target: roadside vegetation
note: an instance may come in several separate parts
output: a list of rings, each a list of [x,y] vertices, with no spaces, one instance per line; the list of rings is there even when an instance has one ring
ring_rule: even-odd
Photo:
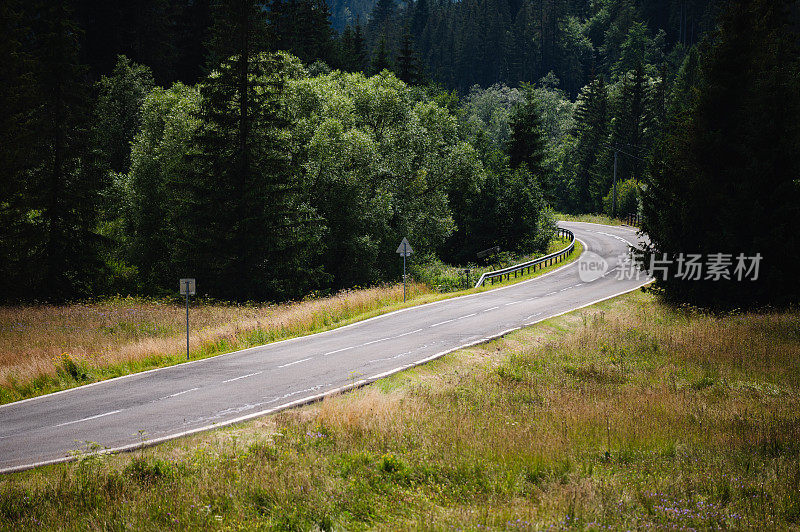
[[[0,306],[0,404],[57,391],[119,376],[180,363],[186,361],[185,308],[177,299],[116,298],[66,305]],[[219,303],[209,300],[192,301],[190,316],[190,359],[204,358],[285,339],[323,331],[403,308],[476,291],[472,288],[464,289],[463,278],[458,279],[458,269],[426,263],[412,271],[415,281],[409,283],[408,301],[403,303],[403,284],[343,291],[328,297],[310,296],[302,301],[273,305]],[[563,262],[511,279],[503,284],[523,281],[550,271],[576,259],[583,250],[577,242],[575,252]],[[554,238],[547,253],[565,248],[567,241]]]
[[[584,222],[608,225],[621,225],[625,222],[621,220],[607,215],[599,214],[579,214],[579,215],[559,213],[555,216],[560,220],[574,222]]]
[[[426,366],[398,374],[363,389],[299,409],[122,455],[85,457],[73,463],[51,466],[0,478],[0,521],[10,531],[36,527],[70,529],[305,529],[426,528],[559,529],[682,528],[785,529],[800,526],[800,417],[800,312],[794,311],[717,316],[665,306],[653,294],[636,292],[531,327],[490,343],[457,352]]]

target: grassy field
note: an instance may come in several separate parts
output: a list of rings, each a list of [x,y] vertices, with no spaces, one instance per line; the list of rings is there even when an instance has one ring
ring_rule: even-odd
[[[522,330],[497,341],[447,355],[434,363],[387,378],[363,389],[300,409],[123,455],[85,457],[81,461],[0,477],[0,527],[15,531],[36,527],[66,529],[212,529],[483,529],[799,529],[800,520],[800,311],[716,316],[665,307],[650,293],[635,292]]]
[[[0,306],[0,404],[136,372],[180,363],[186,360],[185,306],[169,302],[129,298],[117,298],[99,302],[59,306]],[[278,305],[261,306],[205,304],[193,305],[191,310],[190,355],[192,359],[203,358],[297,336],[315,333],[402,308],[492,288],[446,293],[439,293],[420,283],[410,283],[408,303],[403,303],[403,286],[398,285],[342,292],[334,296]],[[565,263],[554,265],[529,275],[511,279],[503,284],[523,281],[550,271],[577,258],[582,250],[578,242],[575,252]],[[564,241],[554,241],[553,248],[564,248]]]

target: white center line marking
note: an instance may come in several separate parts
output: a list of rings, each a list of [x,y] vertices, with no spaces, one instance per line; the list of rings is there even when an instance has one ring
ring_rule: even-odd
[[[514,302],[510,302],[505,304],[505,306],[509,306],[521,303],[524,301],[516,301]]]
[[[376,340],[375,340],[361,344],[358,345],[358,347],[361,347],[384,341],[391,339],[391,338],[386,337],[388,338],[384,338]]]
[[[494,306],[496,307],[493,307],[486,309],[483,311],[481,312],[488,312],[499,308],[499,306]]]
[[[458,320],[459,320],[471,317],[477,315],[477,313],[473,313],[455,319]]]
[[[419,329],[405,333],[389,338],[390,339],[394,339],[417,333],[422,331],[424,329]]]
[[[246,378],[258,375],[262,373],[260,370],[259,372],[257,372],[245,375],[222,381],[222,383],[227,383]]]
[[[313,357],[309,357],[307,358],[295,361],[282,365],[278,366],[278,368],[284,368],[307,361],[311,360]]]
[[[84,418],[77,420],[66,422],[56,425],[56,427],[60,427],[77,423],[91,420],[118,413],[123,410],[116,410],[114,411],[108,412],[101,414]]]
[[[199,389],[200,388],[197,387],[190,389],[179,392],[166,396],[160,399],[166,399],[179,396]]]
[[[455,321],[455,319],[452,319],[444,321],[431,325],[431,328],[448,323]]]
[[[350,346],[348,347],[347,347],[329,352],[323,354],[323,356],[327,356],[333,354],[345,351],[351,349],[355,348],[355,346]]]

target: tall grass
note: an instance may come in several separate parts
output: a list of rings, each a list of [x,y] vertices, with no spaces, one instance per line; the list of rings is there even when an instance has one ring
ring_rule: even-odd
[[[185,359],[185,307],[171,302],[133,298],[118,298],[100,302],[59,306],[48,305],[0,307],[0,402],[6,402],[92,381],[179,362]],[[237,305],[203,304],[190,308],[190,349],[193,357],[203,357],[231,350],[317,331],[366,315],[389,309],[403,301],[402,284],[366,289],[344,291],[333,296],[279,305]],[[411,300],[423,298],[431,292],[422,284],[412,283],[409,292]]]
[[[214,431],[127,455],[96,457],[0,478],[0,523],[13,530],[38,526],[63,529],[360,529],[455,528],[478,529],[796,529],[800,524],[800,395],[800,312],[757,313],[718,317],[663,306],[651,295],[638,292],[524,330],[494,342],[452,354],[430,365],[390,377],[362,390],[235,427]]]

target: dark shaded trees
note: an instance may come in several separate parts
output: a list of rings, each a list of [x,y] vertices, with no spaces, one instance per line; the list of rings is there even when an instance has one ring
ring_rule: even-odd
[[[598,212],[600,208],[600,201],[605,190],[596,184],[599,179],[605,184],[609,174],[608,169],[602,167],[608,132],[608,96],[605,84],[601,78],[597,78],[583,89],[578,99],[575,111],[576,131],[576,141],[573,153],[573,166],[572,190],[575,210],[579,212]]]
[[[680,280],[674,264],[668,280],[659,283],[671,299],[707,306],[729,307],[796,302],[800,294],[797,283],[789,282],[798,257],[797,221],[800,214],[800,164],[795,151],[800,142],[800,129],[796,117],[800,115],[800,73],[797,11],[789,12],[790,1],[740,0],[731,4],[699,62],[696,89],[687,91],[687,81],[693,77],[692,57],[686,61],[676,89],[689,96],[689,104],[673,103],[669,124],[656,152],[656,160],[644,197],[644,227],[651,237],[653,254],[668,253],[674,261],[682,253],[727,254],[732,263],[730,280],[704,277],[698,281]],[[739,254],[749,257],[761,255],[759,278],[755,281],[737,281],[734,271]]]

